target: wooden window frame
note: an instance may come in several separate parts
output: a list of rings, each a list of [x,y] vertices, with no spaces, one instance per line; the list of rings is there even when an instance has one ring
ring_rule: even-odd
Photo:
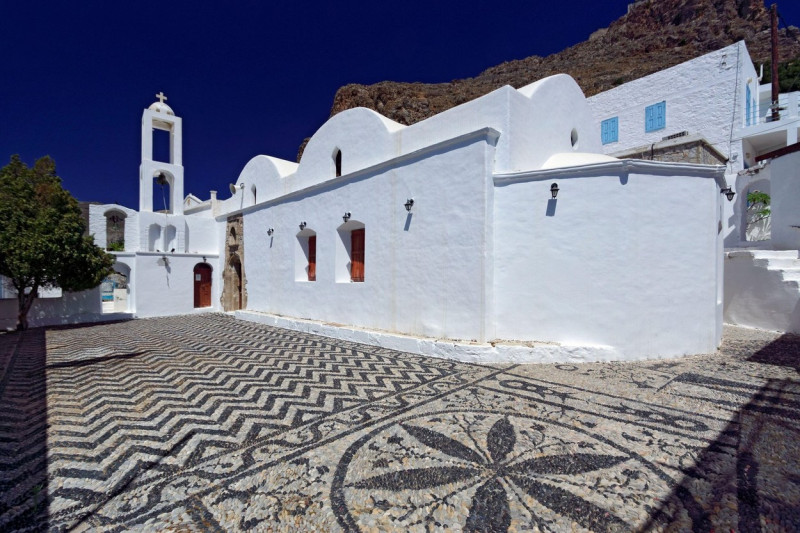
[[[316,235],[311,235],[308,238],[307,246],[308,244],[308,281],[312,282],[316,280]]]
[[[351,282],[364,282],[365,276],[365,228],[354,229],[350,232],[351,240],[350,260],[351,264],[350,272],[351,276]]]

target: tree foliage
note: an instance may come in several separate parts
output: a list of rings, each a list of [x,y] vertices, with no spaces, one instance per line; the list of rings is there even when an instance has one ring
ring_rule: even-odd
[[[7,165],[0,170],[0,274],[7,277],[18,295],[18,329],[27,329],[27,314],[40,288],[60,287],[63,291],[79,291],[97,286],[110,272],[114,259],[94,244],[93,237],[84,235],[85,225],[77,201],[62,187],[60,178],[55,174],[55,162],[47,156],[38,160],[31,169],[15,154]]]
[[[771,215],[771,207],[770,209],[771,198],[769,194],[757,190],[747,193],[747,203],[748,223],[754,223],[764,219]]]
[[[783,62],[779,62],[778,67],[779,91],[783,93],[800,90],[800,57]],[[771,83],[771,61],[764,62],[764,76],[760,84],[766,84]]]

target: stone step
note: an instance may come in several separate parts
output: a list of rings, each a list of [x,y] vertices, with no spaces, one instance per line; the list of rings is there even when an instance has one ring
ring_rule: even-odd
[[[783,273],[783,280],[787,282],[800,282],[800,271],[788,271],[784,270]]]
[[[770,269],[783,269],[800,270],[800,259],[784,258],[769,258],[768,262]]]

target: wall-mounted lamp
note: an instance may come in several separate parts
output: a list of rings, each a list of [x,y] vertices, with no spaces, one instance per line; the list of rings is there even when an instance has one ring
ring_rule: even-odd
[[[272,236],[274,232],[274,230],[271,226],[267,231],[268,236]]]
[[[348,222],[351,217],[351,213],[348,211],[349,212],[345,212],[342,218],[345,223]]]
[[[414,199],[412,198],[408,198],[404,204],[406,211],[410,212],[414,204]]]
[[[301,231],[304,230],[307,225],[308,224],[304,221],[302,221],[299,225],[299,227]]]
[[[729,201],[732,201],[736,193],[729,187],[725,187],[720,190],[720,192],[726,196]]]
[[[550,188],[550,191],[553,199],[557,199],[556,198],[560,189],[559,188],[557,184],[558,183],[553,183]]]
[[[207,260],[206,256],[204,256],[202,257],[204,264],[205,262],[206,264]]]
[[[162,258],[165,268],[169,266],[169,258],[165,255],[163,255]]]
[[[234,184],[229,184],[229,189],[232,195],[235,195],[237,189],[243,190],[245,185],[244,183],[240,183],[238,186]]]

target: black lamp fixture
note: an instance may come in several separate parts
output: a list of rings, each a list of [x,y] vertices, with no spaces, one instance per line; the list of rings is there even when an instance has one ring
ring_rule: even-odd
[[[299,225],[299,227],[301,231],[304,230],[307,225],[305,221],[302,221]]]
[[[206,256],[203,256],[202,259],[203,259],[203,263],[206,263],[207,261],[207,260]]]
[[[558,183],[553,183],[550,188],[550,191],[553,199],[557,199],[556,198],[560,189],[559,188],[557,184]]]
[[[349,212],[345,212],[342,218],[345,223],[348,222],[351,217],[351,213],[348,211]]]
[[[410,212],[414,204],[414,199],[412,198],[408,198],[410,199],[407,199],[404,205],[406,211]]]
[[[274,230],[271,226],[267,231],[268,236],[272,236],[274,232]]]
[[[729,187],[725,187],[720,190],[720,192],[726,196],[729,201],[732,201],[736,193]]]

